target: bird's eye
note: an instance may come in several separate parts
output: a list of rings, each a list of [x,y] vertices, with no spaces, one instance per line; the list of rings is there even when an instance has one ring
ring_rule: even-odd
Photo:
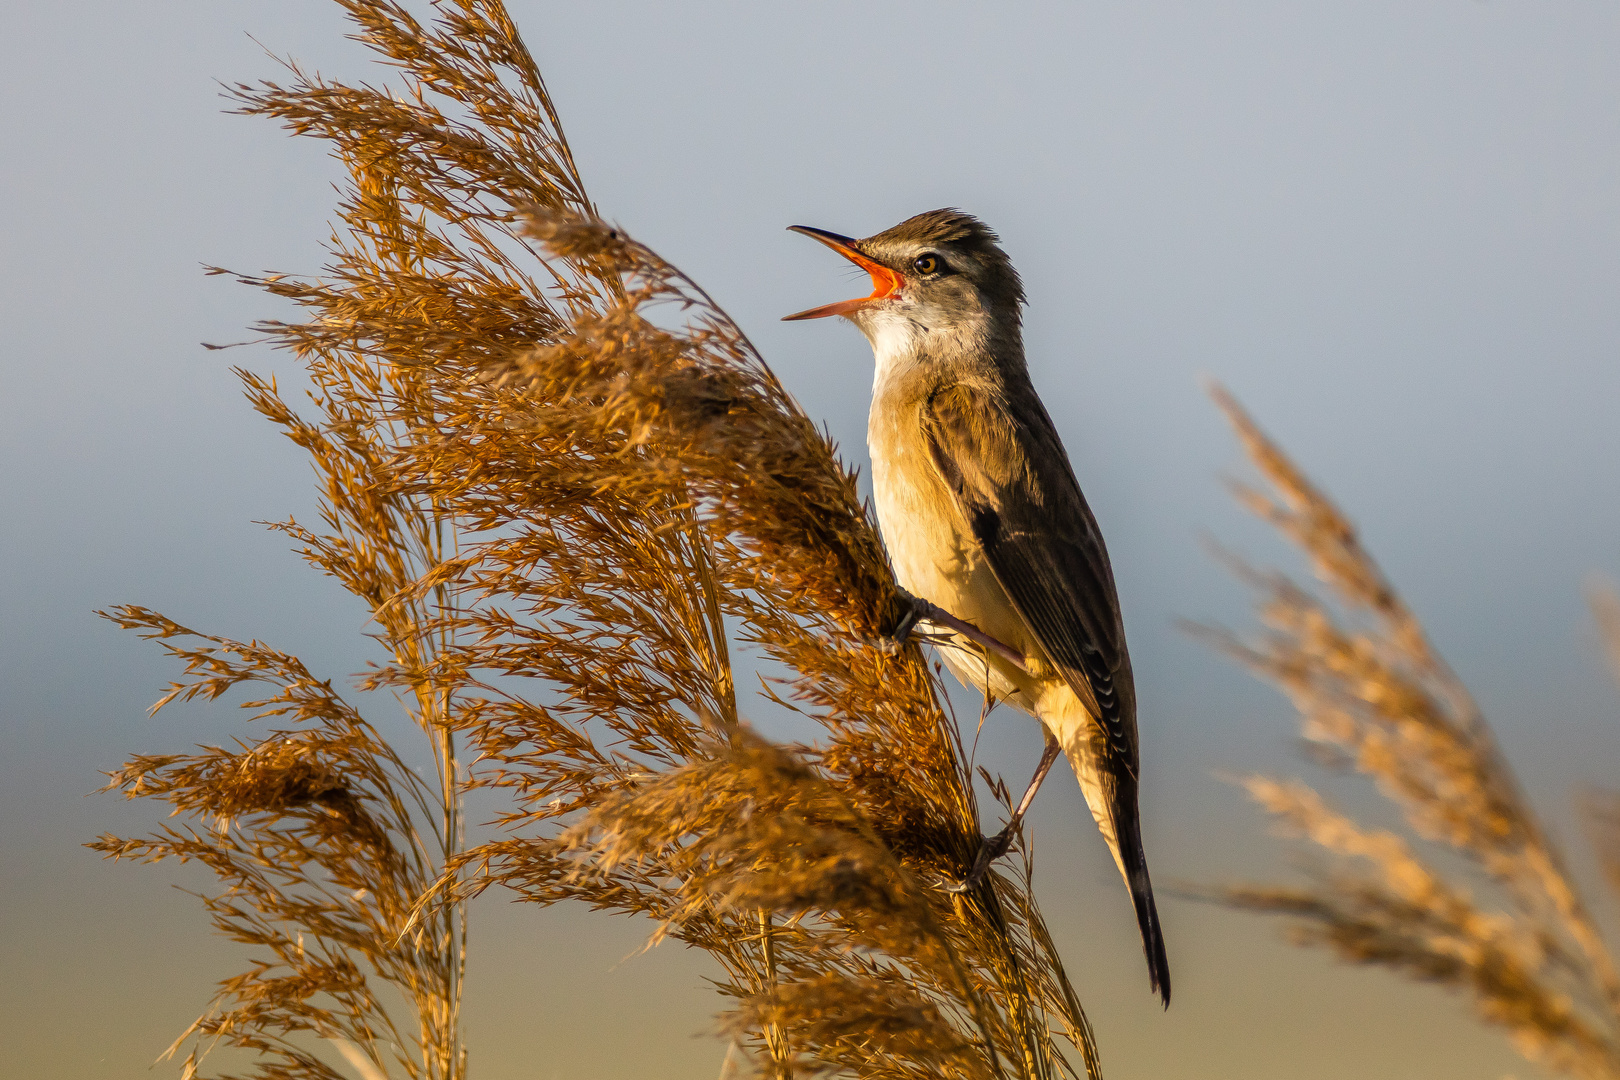
[[[916,272],[923,275],[930,275],[940,272],[944,267],[944,263],[938,256],[932,253],[927,253],[916,258],[913,263],[913,267]]]

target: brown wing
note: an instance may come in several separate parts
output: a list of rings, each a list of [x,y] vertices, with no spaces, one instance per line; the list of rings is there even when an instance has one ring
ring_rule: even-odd
[[[1111,748],[1134,780],[1138,761],[1134,689],[1114,582],[1102,536],[1085,500],[1051,420],[1026,381],[1005,391],[963,383],[938,389],[921,409],[924,432],[934,461],[997,578],[1048,657],[1103,727]]]
[[[1120,864],[1133,901],[1153,986],[1168,1007],[1171,989],[1167,955],[1143,848],[1137,804],[1138,755],[1134,687],[1113,578],[1104,543],[1050,419],[1026,379],[1005,388],[963,383],[939,389],[923,406],[922,422],[932,458],[999,581],[1037,641],[1105,731],[1112,761],[1101,762]]]

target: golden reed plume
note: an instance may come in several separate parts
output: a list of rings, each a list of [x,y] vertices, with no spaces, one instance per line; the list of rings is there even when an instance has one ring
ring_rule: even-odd
[[[1331,856],[1307,887],[1247,886],[1215,890],[1207,894],[1239,908],[1291,916],[1295,942],[1328,947],[1345,961],[1386,966],[1406,976],[1467,992],[1484,1019],[1506,1030],[1521,1053],[1569,1076],[1620,1078],[1620,986],[1611,952],[1468,691],[1434,650],[1418,621],[1360,544],[1353,526],[1221,388],[1213,394],[1272,492],[1234,484],[1237,499],[1301,549],[1336,603],[1320,598],[1282,574],[1258,572],[1232,560],[1233,569],[1259,593],[1264,632],[1246,640],[1224,630],[1198,628],[1209,640],[1290,696],[1314,756],[1368,777],[1399,809],[1413,838],[1359,825],[1302,783],[1251,776],[1244,785],[1286,833],[1303,837]],[[1607,867],[1620,865],[1620,796],[1595,794],[1587,800],[1588,819]],[[1612,652],[1620,659],[1620,609],[1609,592],[1596,592],[1594,602]],[[1420,856],[1412,838],[1460,854],[1473,872],[1446,872]]]
[[[202,860],[220,880],[206,901],[220,930],[260,951],[189,1033],[259,1052],[258,1077],[333,1078],[332,1051],[367,1076],[465,1077],[459,1010],[467,901],[496,885],[544,905],[574,899],[604,911],[639,914],[716,959],[734,1053],[766,1076],[1097,1077],[1092,1034],[1032,896],[1029,848],[1017,875],[992,874],[965,897],[935,887],[966,874],[982,833],[972,776],[934,672],[918,648],[884,644],[904,608],[854,477],[729,317],[674,267],[602,220],[585,193],[538,69],[499,0],[438,0],[431,24],[384,0],[337,0],[399,79],[393,89],[330,82],[289,65],[290,81],[234,88],[242,110],[328,142],[350,175],[323,275],[242,277],[306,313],[259,329],[305,365],[315,413],[296,413],[272,382],[241,371],[250,402],[308,453],[323,483],[322,526],[282,523],[310,562],[368,604],[388,658],[357,683],[405,702],[425,742],[396,752],[329,684],[269,647],[201,636],[142,608],[118,608],[108,617],[164,641],[189,671],[164,699],[219,696],[242,682],[274,688],[245,707],[292,723],[199,755],[134,759],[113,781],[126,795],[164,798],[194,825],[139,840],[101,839],[108,855]],[[823,725],[818,746],[774,747],[744,725],[732,673],[734,642],[784,671],[763,693]],[[467,787],[497,789],[510,798],[501,839],[465,850],[460,813]],[[431,753],[441,782],[425,785],[401,761]]]

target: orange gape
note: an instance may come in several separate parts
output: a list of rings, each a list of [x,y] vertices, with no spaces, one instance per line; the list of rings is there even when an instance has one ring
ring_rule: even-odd
[[[870,296],[838,302],[811,309],[785,317],[784,321],[801,320],[848,314],[872,302],[889,298],[899,292],[905,280],[898,272],[873,261],[851,247],[824,236],[809,233],[812,237],[838,252],[869,273],[875,289]]]

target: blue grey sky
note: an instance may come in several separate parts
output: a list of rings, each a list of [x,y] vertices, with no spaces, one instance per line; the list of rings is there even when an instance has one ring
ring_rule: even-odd
[[[604,212],[692,274],[737,318],[806,407],[863,467],[871,352],[847,323],[780,324],[778,317],[858,290],[834,255],[783,229],[798,222],[863,236],[925,209],[954,204],[991,222],[1026,280],[1030,364],[1111,544],[1141,686],[1147,843],[1159,882],[1285,875],[1287,850],[1216,772],[1302,772],[1286,705],[1176,630],[1182,616],[1246,625],[1245,598],[1200,548],[1209,533],[1263,560],[1298,566],[1226,499],[1219,477],[1244,470],[1199,379],[1220,378],[1364,528],[1366,540],[1478,696],[1555,830],[1578,852],[1570,793],[1620,773],[1620,698],[1604,674],[1580,594],[1590,573],[1620,574],[1620,8],[1591,2],[1171,3],[555,4],[513,0],[510,6],[547,77],[589,188]],[[204,352],[281,308],[200,266],[314,271],[339,174],[320,145],[223,112],[216,83],[278,74],[255,41],[335,78],[379,78],[325,0],[4,3],[0,53],[0,327],[0,857],[4,918],[0,1027],[17,1077],[125,1077],[144,1071],[240,959],[162,868],[103,865],[78,842],[154,822],[156,809],[85,797],[125,756],[229,738],[237,718],[207,708],[143,717],[173,667],[90,614],[115,602],[143,602],[201,630],[273,643],[338,677],[365,662],[363,613],[252,521],[312,514],[309,469],[239,398],[230,363],[297,379],[288,358],[256,349]],[[1075,790],[1054,782],[1036,804],[1040,895],[1095,1023],[1110,1078],[1537,1077],[1453,998],[1288,949],[1265,922],[1173,900],[1164,906],[1178,993],[1167,1015],[1149,998],[1128,905]],[[672,945],[634,956],[647,927],[578,912],[522,910],[491,897],[476,910],[468,1021],[478,1078],[713,1077],[723,1048],[697,1034],[720,1004],[703,987],[703,960]],[[1020,776],[1039,750],[1031,726],[998,713],[987,728],[980,759]]]

